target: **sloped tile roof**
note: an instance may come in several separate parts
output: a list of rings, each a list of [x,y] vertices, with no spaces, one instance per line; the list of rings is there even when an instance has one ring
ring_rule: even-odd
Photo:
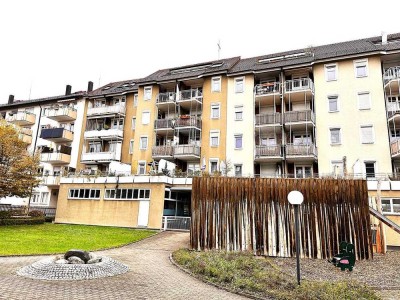
[[[5,103],[7,104],[0,104],[0,109],[3,108],[13,107],[20,106],[26,106],[37,105],[52,102],[63,100],[73,99],[77,98],[81,98],[85,96],[86,96],[87,92],[83,91],[79,91],[79,92],[72,93],[69,95],[63,95],[41,98],[26,100],[16,100],[11,104]]]
[[[137,83],[140,79],[130,79],[132,80],[127,80],[115,82],[110,83],[92,91],[92,92],[87,93],[89,97],[102,96],[106,96],[116,94],[125,93],[123,92],[137,91],[138,88]]]

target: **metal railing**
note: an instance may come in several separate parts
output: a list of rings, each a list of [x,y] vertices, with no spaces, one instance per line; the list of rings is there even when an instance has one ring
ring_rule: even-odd
[[[254,88],[255,96],[261,96],[270,94],[279,93],[281,85],[280,82],[273,82],[269,83],[257,84]]]
[[[72,107],[60,107],[62,108],[57,108],[47,109],[44,114],[45,116],[50,118],[55,117],[68,116],[72,119],[76,119],[77,113],[76,109]]]
[[[194,145],[190,145],[190,144],[188,145],[175,145],[174,148],[174,154],[175,156],[184,155],[189,155],[200,156],[200,146]]]
[[[285,123],[298,122],[309,122],[307,121],[315,122],[315,115],[313,111],[309,110],[304,110],[300,111],[289,111],[284,113],[284,121]]]
[[[164,93],[159,93],[156,98],[156,102],[157,104],[160,103],[175,102],[176,100],[176,93],[174,92],[168,92]]]
[[[385,85],[391,81],[391,80],[396,79],[400,79],[400,66],[394,66],[396,67],[391,67],[385,71],[384,76],[383,74],[384,84]]]
[[[44,213],[45,217],[52,218],[54,218],[56,213],[56,208],[52,207],[38,207],[34,206],[35,204],[36,203],[31,203],[31,205],[29,209],[29,211],[33,211],[36,210],[40,211]],[[27,206],[21,205],[1,204],[0,205],[0,211],[7,211],[18,210],[22,210],[26,212],[27,208]]]
[[[164,156],[170,156],[172,157],[174,152],[173,150],[173,146],[169,146],[165,145],[166,146],[153,146],[152,149],[152,155],[153,157]]]
[[[287,144],[286,147],[286,154],[289,156],[316,156],[317,154],[316,146],[313,144],[302,144],[298,145],[292,144]]]
[[[396,156],[396,155],[400,154],[400,140],[396,140],[396,141],[391,142],[390,146],[391,154],[392,156]]]
[[[171,128],[171,130],[174,126],[175,121],[171,119],[158,119],[156,120],[155,121],[155,129],[164,129]]]
[[[119,105],[104,106],[88,108],[87,113],[88,116],[93,115],[98,115],[117,114],[125,114],[125,111],[126,107],[127,106],[118,104]]]
[[[24,122],[33,124],[35,123],[36,115],[32,113],[24,111],[20,111],[12,115],[10,115],[6,117],[6,121],[11,123],[16,122]]]
[[[199,117],[191,116],[182,116],[176,120],[175,123],[175,127],[194,127],[201,128],[201,120]]]
[[[312,80],[308,78],[305,78],[301,79],[289,80],[285,81],[285,91],[288,92],[301,91],[305,90],[309,90],[314,91],[314,85]]]
[[[33,133],[32,129],[28,128],[21,128],[20,131],[20,133],[25,135],[32,136],[32,132]]]
[[[88,153],[82,153],[81,161],[102,161],[119,160],[116,156],[116,152],[90,152]]]
[[[191,219],[190,217],[168,216],[163,216],[162,221],[162,228],[164,231],[169,230],[178,230],[189,231],[190,229]]]
[[[281,113],[268,113],[266,114],[259,114],[255,116],[255,125],[257,126],[261,125],[276,124],[281,124],[282,118],[282,117]]]
[[[282,146],[280,145],[275,145],[269,146],[257,145],[256,148],[256,157],[267,157],[278,156],[282,156],[282,150],[281,152]]]
[[[56,186],[60,185],[60,176],[54,175],[43,175],[43,177],[41,177],[41,184],[44,185],[56,185]]]
[[[183,90],[180,92],[180,96],[177,102],[182,101],[194,99],[201,101],[203,96],[202,91],[201,89],[190,89],[188,90]]]
[[[42,153],[41,156],[40,160],[44,162],[56,162],[69,163],[71,158],[72,157],[68,154],[62,153],[58,153],[52,152],[54,153]]]

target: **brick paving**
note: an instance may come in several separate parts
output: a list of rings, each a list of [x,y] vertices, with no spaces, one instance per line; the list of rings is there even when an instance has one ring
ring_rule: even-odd
[[[44,258],[43,256],[5,257],[0,257],[0,299],[15,300],[19,299],[28,300],[32,299],[51,300],[64,299],[62,300],[111,299],[193,299],[199,300],[204,299],[244,299],[246,298],[210,286],[189,276],[172,265],[169,260],[169,255],[172,251],[187,246],[190,234],[179,232],[164,232],[137,243],[120,248],[97,252],[98,255],[106,255],[129,266],[130,270],[124,274],[116,276],[91,280],[73,281],[53,281],[35,280],[19,276],[15,273],[18,269]]]

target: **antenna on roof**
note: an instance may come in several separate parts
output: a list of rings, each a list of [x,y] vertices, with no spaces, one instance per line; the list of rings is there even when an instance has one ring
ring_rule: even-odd
[[[221,44],[220,39],[219,39],[217,44],[218,48],[218,61],[220,58]]]

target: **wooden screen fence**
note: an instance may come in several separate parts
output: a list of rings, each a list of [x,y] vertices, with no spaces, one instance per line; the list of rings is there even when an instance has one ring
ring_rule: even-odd
[[[304,201],[300,208],[300,229],[301,235],[300,252],[302,257],[328,259],[338,252],[340,241],[352,242],[355,246],[357,259],[367,259],[372,258],[372,242],[366,180],[328,179],[285,179],[251,178],[203,177],[194,177],[192,187],[192,218],[190,243],[192,249],[202,250],[209,249],[217,249],[229,251],[251,251],[258,255],[290,257],[295,255],[294,208],[288,203],[287,196],[290,191],[297,190],[303,193]]]

